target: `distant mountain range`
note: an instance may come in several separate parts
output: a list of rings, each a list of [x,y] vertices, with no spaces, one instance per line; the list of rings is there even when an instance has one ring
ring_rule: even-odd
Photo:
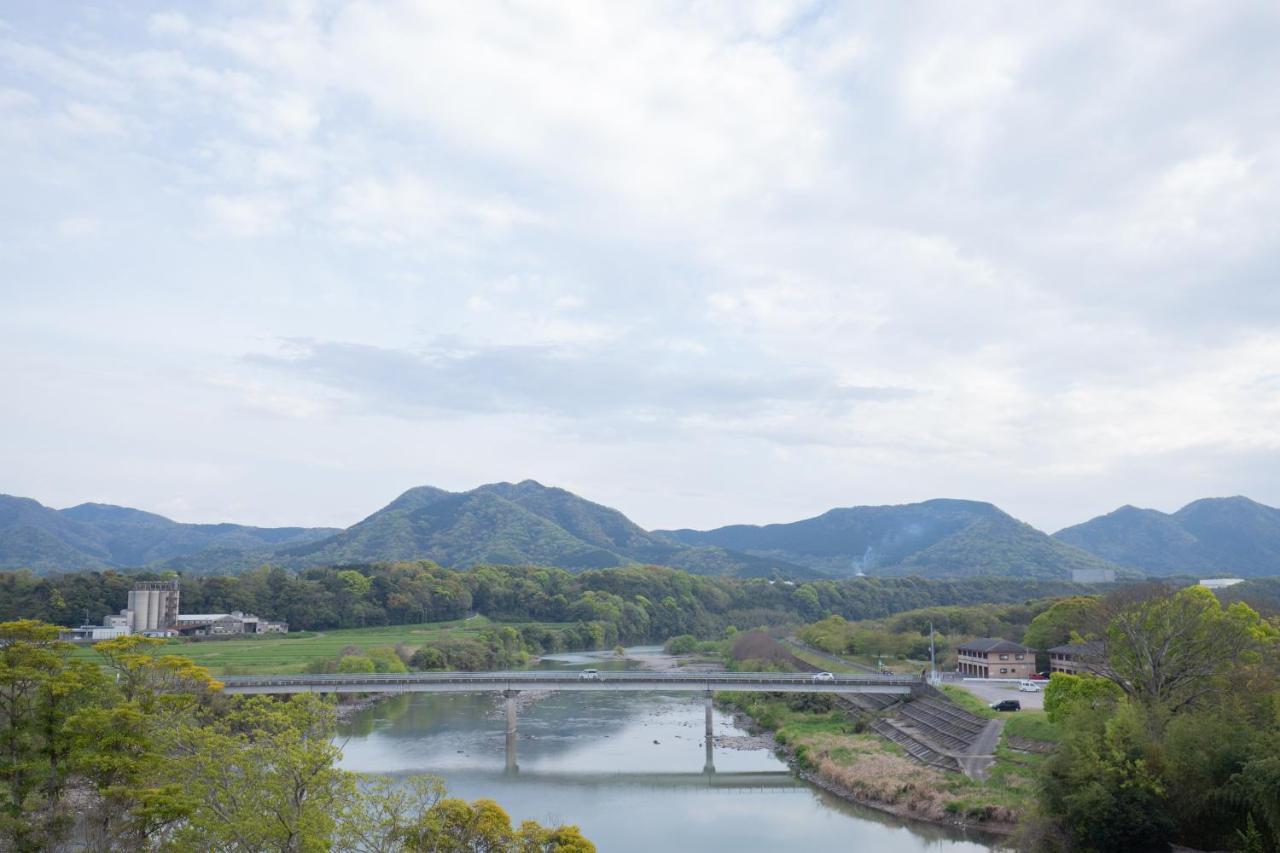
[[[50,509],[31,499],[0,495],[0,568],[30,568],[37,571],[144,566],[177,557],[207,551],[245,552],[266,550],[325,538],[339,532],[329,528],[262,528],[231,524],[182,524],[149,512],[105,504],[87,503],[61,510]]]
[[[1072,570],[1117,568],[1110,563],[1050,537],[987,503],[961,500],[937,499],[911,505],[837,508],[816,517],[791,523],[760,526],[734,525],[709,531],[675,530],[666,534],[689,545],[715,545],[802,565],[831,576],[848,577],[861,572],[870,575],[918,575],[928,577],[1002,576],[1028,578],[1069,578]]]
[[[583,499],[564,490],[528,481],[485,485],[467,492],[454,493],[427,486],[409,490],[390,504],[344,531],[327,528],[256,528],[233,525],[189,525],[137,510],[90,503],[58,511],[28,499],[0,495],[0,568],[29,568],[36,571],[145,567],[201,573],[239,572],[267,562],[293,568],[384,561],[427,559],[449,566],[466,567],[479,564],[525,564],[557,566],[572,569],[601,568],[644,563],[673,566],[697,573],[749,576],[817,577],[819,573],[780,560],[734,552],[715,546],[691,546],[644,530],[617,511]]]
[[[1226,573],[1254,576],[1280,573],[1280,511],[1240,498],[1200,500],[1172,515],[1129,507],[1048,536],[986,502],[938,499],[908,505],[840,508],[797,522],[759,526],[737,525],[710,530],[645,531],[618,511],[530,480],[519,483],[494,483],[461,493],[425,486],[412,489],[350,528],[259,528],[228,524],[184,524],[138,510],[97,503],[57,511],[29,499],[0,495],[0,568],[29,568],[35,571],[145,567],[199,573],[237,572],[268,562],[293,568],[428,558],[443,565],[526,564],[581,569],[640,564],[668,565],[703,574],[796,578],[918,575],[928,577],[1000,576],[1066,580],[1077,569],[1114,569],[1121,574]]]
[[[1178,573],[1197,574],[1219,574],[1246,577],[1280,574],[1280,510],[1240,496],[1197,500],[1170,514],[1126,505],[1110,513],[1054,533],[1054,538],[1120,565],[1159,575]]]

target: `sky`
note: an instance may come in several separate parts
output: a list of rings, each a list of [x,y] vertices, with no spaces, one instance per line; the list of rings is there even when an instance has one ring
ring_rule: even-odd
[[[0,5],[0,490],[61,507],[92,500],[144,508],[184,521],[347,526],[418,484],[463,491],[485,482],[533,478],[619,509],[648,529],[789,521],[838,507],[951,497],[987,500],[1049,532],[1128,503],[1170,511],[1197,497],[1240,494],[1280,506],[1280,39],[1280,7],[1270,2],[1071,3],[563,2],[115,2]]]

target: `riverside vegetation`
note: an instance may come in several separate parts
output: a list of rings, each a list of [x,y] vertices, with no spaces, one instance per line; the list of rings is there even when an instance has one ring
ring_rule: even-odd
[[[895,745],[865,732],[864,723],[835,709],[827,696],[735,697],[734,701],[790,749],[797,763],[820,780],[859,799],[928,819],[1004,825],[1021,849],[1041,851],[1157,851],[1175,842],[1199,848],[1263,853],[1280,849],[1280,623],[1239,602],[1225,606],[1206,588],[1174,589],[1156,584],[1128,587],[1103,597],[1063,600],[1043,607],[1023,626],[1013,619],[1006,634],[1041,634],[1045,643],[1058,642],[1065,621],[1075,619],[1072,639],[1095,643],[1094,675],[1054,675],[1045,690],[1045,712],[1025,711],[1009,716],[989,779],[981,783],[912,763]],[[886,629],[884,622],[864,627],[828,619],[799,633],[812,640],[852,639],[852,647]],[[992,716],[983,703],[957,686],[946,691],[972,713]],[[783,665],[777,654],[764,661],[750,657],[758,651],[738,649],[736,664],[746,668]],[[954,620],[1009,617],[1009,611],[974,608],[972,613],[952,612]],[[1011,744],[1030,742],[1046,747],[1045,754],[1012,749]],[[912,616],[904,613],[898,628],[913,623]]]
[[[516,828],[496,802],[449,799],[438,779],[423,777],[393,783],[366,779],[337,767],[333,706],[315,696],[287,698],[223,696],[218,682],[188,659],[164,653],[164,642],[133,636],[97,643],[98,662],[76,659],[54,625],[25,620],[0,624],[0,846],[13,851],[85,850],[246,851],[489,851],[577,853],[596,849],[574,826],[547,827],[528,820]]]

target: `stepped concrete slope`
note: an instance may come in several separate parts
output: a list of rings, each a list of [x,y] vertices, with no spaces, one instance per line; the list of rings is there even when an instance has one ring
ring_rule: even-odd
[[[908,696],[860,693],[838,694],[837,701],[849,712],[865,720],[871,730],[901,746],[908,755],[919,762],[945,770],[964,773],[972,778],[985,780],[1004,723],[999,720],[986,720],[963,709],[942,692],[921,682],[915,682]],[[874,671],[867,667],[788,639],[787,644],[808,655],[845,667]],[[805,662],[806,667],[814,671],[817,667]]]

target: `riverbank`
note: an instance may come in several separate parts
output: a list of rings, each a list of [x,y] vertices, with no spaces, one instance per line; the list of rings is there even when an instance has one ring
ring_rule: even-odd
[[[951,774],[915,763],[896,746],[868,732],[855,731],[856,725],[837,710],[811,712],[791,710],[782,699],[736,697],[725,702],[733,712],[736,724],[758,736],[768,736],[775,750],[799,777],[840,799],[904,819],[1007,838],[1016,831],[1023,794],[1029,793],[1029,779],[1017,780],[1004,773],[995,785],[974,782],[958,774]],[[1010,783],[1023,790],[1011,798]]]
[[[384,693],[373,693],[371,694],[349,694],[342,699],[346,700],[350,697],[349,701],[341,701],[335,706],[335,720],[340,724],[350,723],[355,716],[361,712],[373,707],[386,700],[400,694]]]

